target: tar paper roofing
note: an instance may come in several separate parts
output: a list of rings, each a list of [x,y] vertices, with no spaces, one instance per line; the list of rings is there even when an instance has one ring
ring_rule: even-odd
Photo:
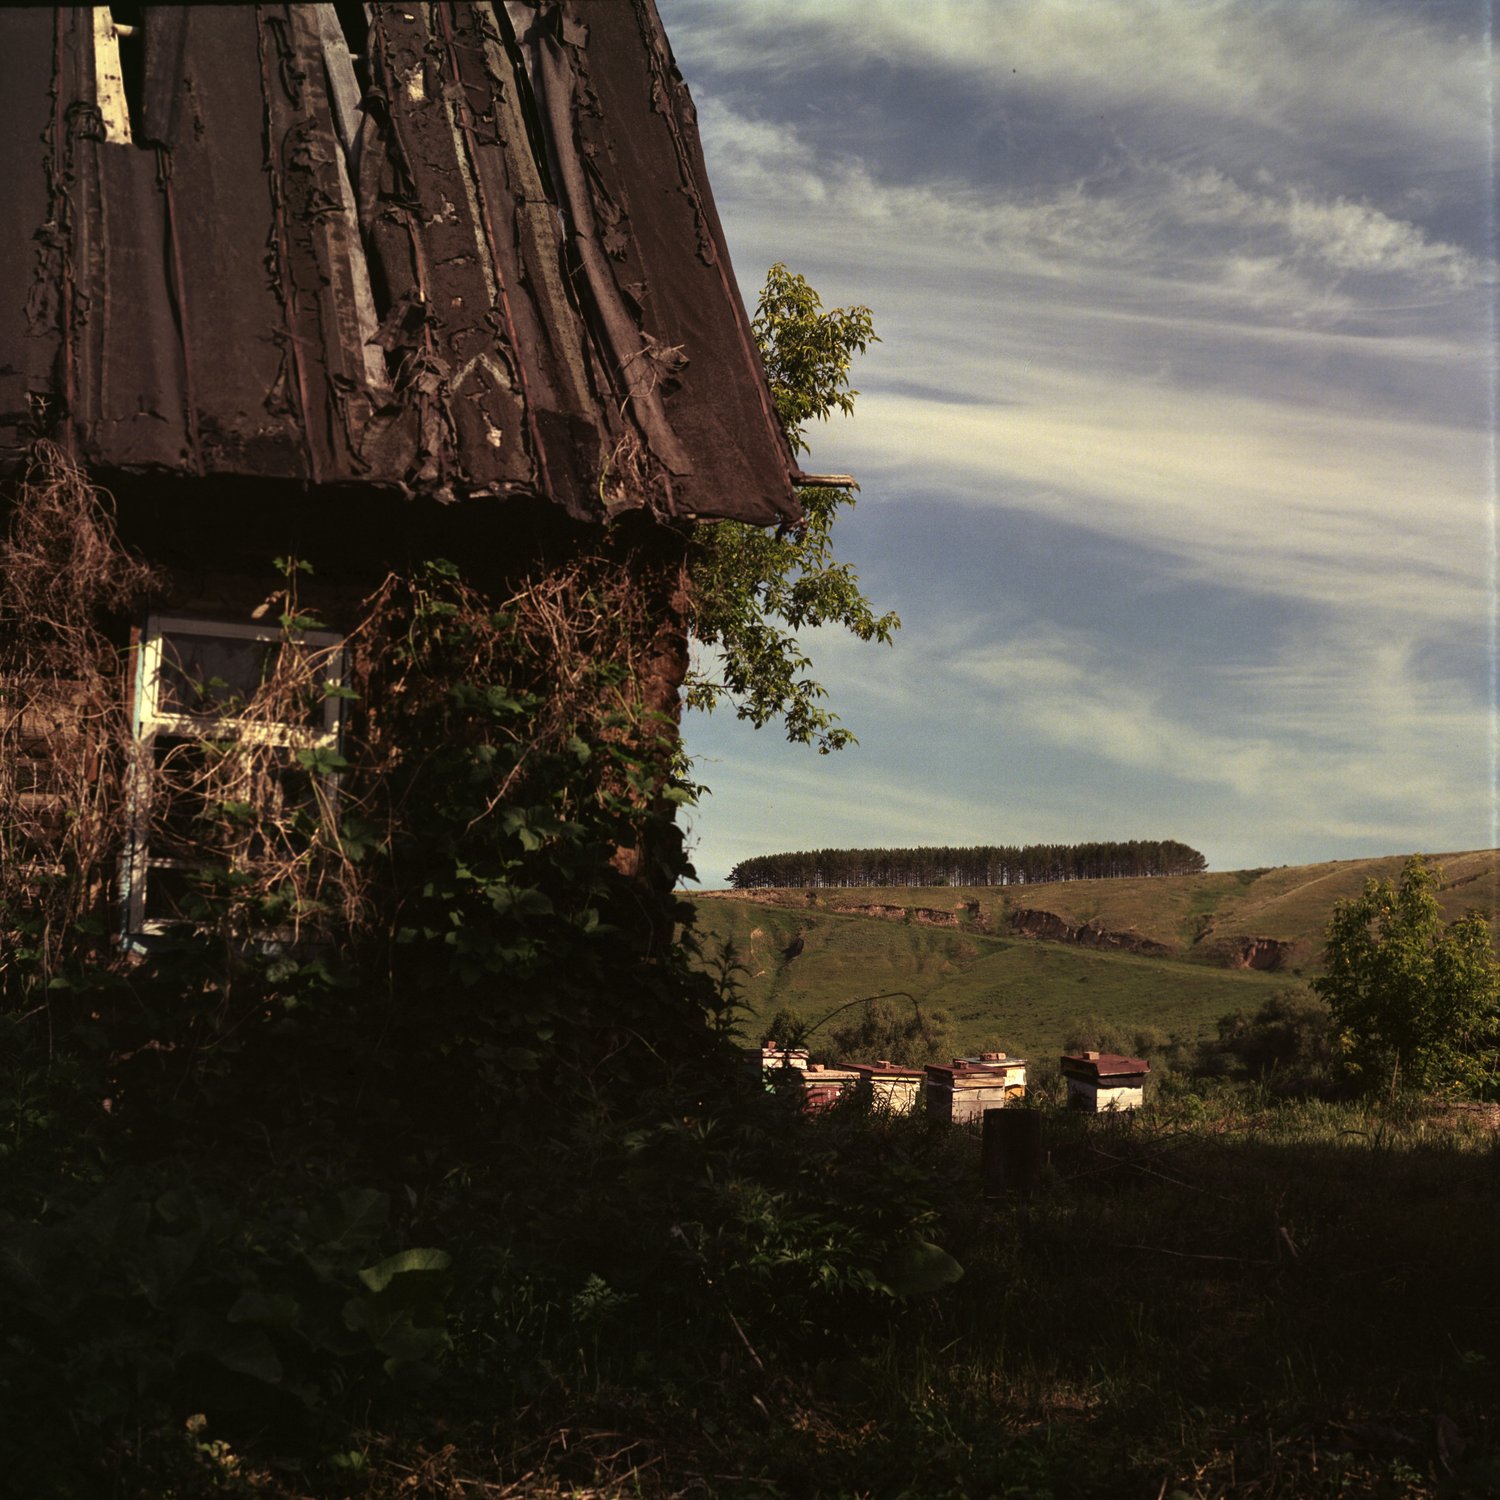
[[[137,26],[115,26],[108,7],[6,8],[0,14],[0,141],[8,206],[0,243],[0,467],[13,466],[37,433],[61,434],[94,470],[386,486],[439,499],[541,494],[583,520],[642,505],[668,517],[726,517],[767,525],[796,518],[793,458],[777,424],[710,192],[693,108],[651,0],[503,0],[501,4],[144,6]]]

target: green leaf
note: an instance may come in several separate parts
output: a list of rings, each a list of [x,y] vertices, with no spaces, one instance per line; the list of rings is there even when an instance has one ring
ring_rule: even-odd
[[[360,1281],[374,1293],[382,1293],[399,1277],[415,1272],[446,1272],[451,1264],[451,1256],[441,1249],[413,1248],[398,1253],[374,1266],[363,1269],[358,1273]]]
[[[332,749],[323,747],[299,748],[295,753],[297,763],[314,775],[332,775],[347,769],[349,764],[345,758]]]
[[[246,1289],[229,1309],[227,1320],[231,1323],[254,1324],[294,1328],[300,1319],[301,1309],[296,1299],[286,1294],[268,1294],[256,1289]]]
[[[284,613],[278,618],[282,629],[289,634],[295,634],[310,630],[322,630],[327,628],[323,621],[312,615],[303,613]]]
[[[799,525],[771,531],[730,521],[697,529],[690,554],[693,594],[690,629],[716,670],[691,672],[685,685],[687,706],[707,712],[724,702],[757,728],[780,717],[788,739],[828,753],[855,741],[820,702],[826,690],[805,672],[812,664],[796,634],[805,628],[839,624],[860,640],[889,644],[901,621],[894,613],[877,614],[860,590],[856,573],[833,556],[832,529],[840,510],[856,503],[852,488],[814,487],[799,492],[805,516]],[[780,264],[770,268],[753,326],[778,412],[794,451],[805,451],[804,423],[852,410],[855,393],[847,384],[851,359],[875,339],[868,308],[823,310],[816,291]]]
[[[936,1244],[922,1239],[914,1239],[899,1246],[882,1267],[882,1280],[892,1294],[902,1298],[933,1293],[961,1278],[964,1270],[953,1256]]]
[[[497,884],[489,893],[492,906],[496,913],[501,915],[538,916],[552,915],[555,909],[551,900],[543,892],[533,889]]]
[[[273,1386],[281,1381],[284,1373],[283,1366],[268,1336],[260,1329],[247,1329],[241,1332],[225,1336],[208,1352],[223,1367]]]

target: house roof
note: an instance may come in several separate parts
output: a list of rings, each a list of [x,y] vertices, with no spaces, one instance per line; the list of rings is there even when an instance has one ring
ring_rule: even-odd
[[[442,499],[523,494],[546,496],[583,520],[642,505],[662,514],[776,523],[796,517],[793,458],[775,418],[708,185],[693,110],[652,1],[507,0],[503,4],[369,5],[368,37],[346,38],[333,5],[143,6],[144,24],[118,44],[96,32],[95,7],[7,8],[0,15],[0,150],[10,197],[0,244],[0,465],[15,463],[37,430],[60,431],[95,471],[284,479],[318,486],[377,485]],[[122,47],[123,88],[98,78],[114,44]]]

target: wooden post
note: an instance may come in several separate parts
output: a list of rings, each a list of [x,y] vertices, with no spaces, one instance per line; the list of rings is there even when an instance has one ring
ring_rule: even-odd
[[[983,1116],[982,1163],[983,1192],[986,1198],[996,1198],[1006,1194],[1029,1195],[1036,1187],[1042,1163],[1042,1118],[1041,1111],[1017,1107],[984,1110]]]

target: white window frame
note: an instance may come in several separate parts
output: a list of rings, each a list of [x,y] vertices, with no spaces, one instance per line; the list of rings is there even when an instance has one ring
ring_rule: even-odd
[[[285,631],[277,625],[250,624],[206,617],[156,613],[149,615],[136,649],[132,735],[137,753],[127,799],[130,833],[121,868],[123,938],[127,946],[140,946],[139,939],[165,936],[175,924],[145,915],[151,870],[192,868],[192,861],[154,855],[151,850],[152,750],[157,733],[181,739],[224,740],[289,749],[338,749],[342,717],[343,635],[325,630]],[[330,691],[324,702],[321,729],[284,723],[250,722],[234,714],[198,714],[171,712],[161,706],[166,637],[187,635],[279,645],[287,643],[328,654],[323,682]],[[337,794],[337,776],[325,776],[333,796]]]

